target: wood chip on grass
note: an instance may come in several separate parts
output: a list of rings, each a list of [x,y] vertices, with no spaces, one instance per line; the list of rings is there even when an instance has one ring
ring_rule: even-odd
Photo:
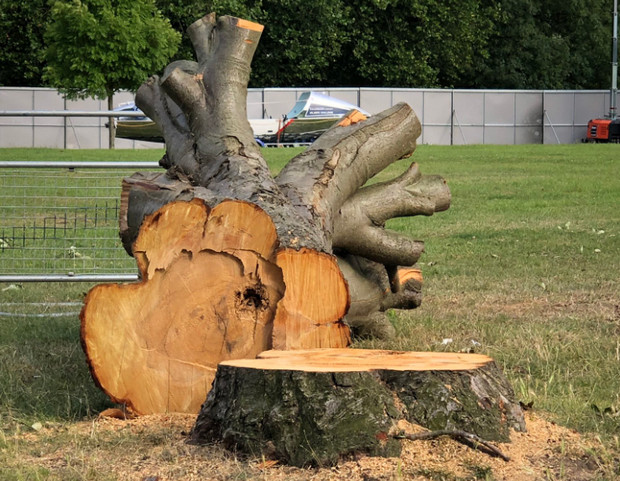
[[[512,443],[497,444],[511,459],[508,463],[445,437],[428,441],[403,441],[403,451],[400,458],[359,457],[341,461],[335,468],[292,468],[270,459],[238,456],[218,445],[202,447],[186,444],[187,436],[195,421],[195,415],[150,415],[131,419],[103,418],[66,425],[44,426],[41,430],[26,432],[7,438],[7,444],[19,445],[20,449],[7,468],[25,466],[45,468],[54,480],[69,470],[85,473],[101,473],[101,477],[88,477],[94,480],[141,480],[155,477],[160,480],[227,480],[231,479],[341,480],[352,481],[374,479],[388,480],[393,479],[419,480],[434,479],[492,479],[498,481],[529,481],[548,478],[589,480],[597,478],[597,463],[588,453],[599,448],[595,441],[585,439],[575,431],[550,423],[535,413],[527,412],[526,417],[528,433],[511,433]],[[406,426],[408,432],[416,432],[416,426]],[[58,440],[49,445],[53,437]]]

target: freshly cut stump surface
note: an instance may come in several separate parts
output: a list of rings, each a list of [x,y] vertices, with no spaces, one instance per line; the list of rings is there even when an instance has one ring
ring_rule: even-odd
[[[525,431],[524,416],[509,383],[491,358],[478,354],[444,353],[346,349],[312,349],[292,351],[268,351],[260,354],[258,359],[230,360],[219,364],[213,386],[192,430],[191,439],[198,444],[222,440],[227,446],[253,454],[272,455],[295,466],[335,464],[340,457],[359,452],[393,457],[400,453],[400,443],[394,436],[398,430],[396,426],[402,420],[433,430],[462,430],[488,441],[508,442],[511,429]]]

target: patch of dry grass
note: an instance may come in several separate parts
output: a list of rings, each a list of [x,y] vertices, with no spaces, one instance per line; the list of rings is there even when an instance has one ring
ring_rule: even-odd
[[[236,480],[241,479],[302,481],[307,480],[412,480],[445,479],[457,481],[484,479],[520,481],[544,479],[589,480],[604,479],[605,473],[602,459],[593,453],[601,452],[602,445],[595,440],[586,440],[573,431],[548,422],[536,415],[527,414],[528,433],[512,433],[512,443],[499,445],[500,449],[512,459],[508,462],[494,458],[449,439],[439,439],[431,441],[403,441],[403,452],[400,458],[374,458],[364,456],[345,460],[335,467],[301,469],[280,465],[275,461],[238,455],[217,446],[194,446],[186,444],[187,434],[194,422],[194,415],[161,415],[122,420],[106,418],[63,425],[46,424],[39,431],[29,430],[17,432],[6,438],[0,457],[3,462],[0,474],[13,473],[1,479],[47,479],[51,480],[86,479],[101,481],[116,479],[129,480]]]

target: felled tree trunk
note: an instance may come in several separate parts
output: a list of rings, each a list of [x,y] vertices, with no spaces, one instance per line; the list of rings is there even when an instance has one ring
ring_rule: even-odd
[[[138,285],[100,285],[88,294],[82,314],[82,340],[94,378],[113,399],[125,403],[136,412],[196,411],[211,383],[218,361],[252,356],[266,349],[294,349],[347,346],[351,339],[349,326],[360,326],[361,333],[390,335],[383,312],[390,308],[417,308],[421,298],[421,273],[415,266],[424,244],[384,229],[385,221],[394,216],[429,215],[448,208],[451,194],[441,177],[421,175],[416,164],[391,182],[364,187],[367,181],[394,161],[413,154],[421,126],[410,106],[401,103],[371,118],[356,122],[360,115],[350,115],[321,136],[308,150],[294,158],[275,179],[270,173],[247,119],[246,95],[251,63],[263,26],[236,18],[209,14],[188,28],[198,62],[180,61],[168,65],[161,78],[153,76],[139,88],[135,103],[162,128],[167,151],[160,164],[167,169],[164,174],[136,174],[122,183],[121,237],[126,250],[136,257],[142,278]],[[141,387],[134,387],[136,377],[145,377]],[[148,385],[149,394],[139,394]]]
[[[457,430],[467,432],[487,441],[509,442],[510,429],[525,431],[523,414],[511,388],[494,362],[484,355],[452,353],[426,353],[341,349],[324,349],[301,351],[271,351],[261,354],[258,359],[223,362],[218,368],[214,384],[191,432],[191,440],[199,444],[218,441],[254,455],[267,454],[297,466],[335,464],[341,456],[356,453],[397,457],[401,450],[397,440],[402,420],[434,430]]]

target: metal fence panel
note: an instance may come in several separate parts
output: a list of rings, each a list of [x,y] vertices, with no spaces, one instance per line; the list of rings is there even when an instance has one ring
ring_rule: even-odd
[[[515,133],[514,128],[516,123],[515,114],[515,92],[484,92],[484,143],[500,145],[515,143]]]
[[[485,93],[479,92],[455,91],[453,95],[453,110],[456,115],[454,122],[459,124],[462,126],[468,126],[483,127],[485,120]]]
[[[30,147],[34,145],[34,138],[33,119],[25,117],[20,118],[16,117],[0,117],[0,147]],[[12,110],[33,109],[33,91],[29,89],[18,89],[0,88],[0,106],[5,110]]]
[[[263,111],[263,89],[248,89],[247,98],[247,112],[248,118],[262,118],[266,117],[266,112]]]
[[[515,93],[515,121],[516,125],[515,130],[515,144],[529,144],[542,143],[543,108],[542,107],[542,92],[536,91],[527,92],[523,90]]]
[[[544,105],[545,122],[544,141],[547,144],[562,143],[574,143],[573,127],[574,115],[574,95],[572,92],[554,91],[545,91],[543,95],[544,99],[543,105]]]
[[[392,104],[391,106],[399,102],[405,102],[413,108],[421,123],[424,123],[424,91],[420,90],[406,89],[401,89],[399,90],[394,90],[392,94]]]
[[[302,93],[309,90],[320,91],[362,107],[375,114],[401,101],[409,103],[414,109],[422,124],[420,143],[448,145],[469,143],[571,143],[581,141],[585,136],[588,119],[605,117],[609,108],[609,92],[604,90],[588,91],[549,91],[417,89],[363,88],[271,88],[248,90],[248,118],[280,118],[288,112]],[[78,117],[56,118],[0,117],[0,147],[107,148],[108,140],[105,118],[82,118]],[[3,87],[0,91],[0,110],[107,110],[105,101],[89,100],[66,101],[53,89],[39,89]],[[116,139],[118,148],[160,148],[162,144]],[[129,91],[114,95],[115,104],[132,100],[134,96]],[[512,134],[508,133],[507,128],[512,128]]]
[[[452,91],[439,91],[426,90],[424,93],[424,111],[423,113],[424,123],[422,127],[423,133],[423,143],[428,144],[447,145],[451,145],[452,127]]]
[[[600,92],[592,91],[584,91],[580,92],[576,92],[574,100],[574,124],[581,126],[587,126],[588,121],[594,118],[600,118],[602,113],[607,113],[609,110],[609,102],[610,98],[608,93],[604,94]]]
[[[35,147],[45,147],[51,145],[64,145],[63,132],[66,119],[61,117],[33,117],[33,123],[35,127],[33,131]],[[33,92],[33,110],[65,110],[65,101],[62,95],[55,90],[38,90]]]
[[[521,127],[517,126],[514,130],[514,144],[538,144],[542,143],[542,127]]]
[[[298,92],[294,89],[265,89],[264,94],[264,110],[267,118],[281,119],[286,114],[287,114],[295,103],[298,97]]]
[[[504,145],[515,144],[515,128],[512,126],[485,126],[484,132],[485,144]]]
[[[338,99],[345,101],[354,105],[358,105],[359,97],[359,89],[341,88],[333,89],[324,90],[326,94]],[[307,89],[299,91],[298,95],[307,90]]]
[[[1,168],[0,175],[0,276],[31,275],[50,275],[66,277],[99,274],[136,274],[135,262],[123,249],[118,235],[121,185],[122,177],[130,175],[137,170],[157,170],[157,163],[144,163],[145,167],[127,169],[79,168]]]
[[[498,126],[515,126],[515,92],[484,92],[484,121],[485,125]]]
[[[376,114],[390,107],[394,104],[390,90],[380,89],[360,89],[360,107],[372,114]]]
[[[452,144],[458,145],[471,144],[480,144],[484,143],[484,93],[480,92],[454,91],[453,94],[452,107],[453,111],[452,118]]]

